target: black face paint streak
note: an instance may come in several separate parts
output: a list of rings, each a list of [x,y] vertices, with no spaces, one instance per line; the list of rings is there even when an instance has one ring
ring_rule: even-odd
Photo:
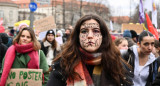
[[[84,23],[81,25],[85,27],[83,28],[99,28],[99,24],[97,23]]]
[[[81,46],[84,46],[85,48],[86,44],[85,46],[86,42],[85,44],[86,38],[85,40],[81,40]]]
[[[97,34],[93,34],[93,37],[99,37],[103,36],[99,33]]]
[[[95,46],[99,46],[99,43],[100,39],[97,39],[95,42]]]

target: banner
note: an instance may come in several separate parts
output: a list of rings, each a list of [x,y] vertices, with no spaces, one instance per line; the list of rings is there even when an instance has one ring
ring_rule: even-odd
[[[48,16],[48,17],[38,20],[34,21],[35,31],[37,29],[41,32],[46,31],[52,29],[56,29],[56,24],[55,24],[53,16]]]
[[[133,30],[137,32],[137,34],[140,34],[144,29],[143,30],[143,25],[141,24],[122,24],[121,32],[123,33],[124,30]]]
[[[42,86],[42,69],[11,69],[9,73],[8,78],[6,82],[5,86]]]

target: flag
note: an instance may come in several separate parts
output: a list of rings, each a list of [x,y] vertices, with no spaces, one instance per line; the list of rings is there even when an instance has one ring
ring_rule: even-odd
[[[111,19],[110,22],[110,30],[113,31],[113,25]]]
[[[140,24],[143,23],[145,18],[144,13],[142,0],[140,0],[139,7],[139,20]]]
[[[157,29],[157,13],[156,6],[154,0],[153,0],[152,9],[152,24],[154,24]]]
[[[3,18],[1,18],[0,21],[0,27],[3,23]]]
[[[146,18],[147,22],[148,30],[149,31],[153,34],[156,39],[159,40],[159,38],[158,34],[157,29],[153,27],[152,23],[147,13],[146,14]]]
[[[5,29],[4,27],[0,25],[0,33],[2,33],[6,30]]]
[[[152,0],[145,0],[144,3],[144,9],[146,9],[148,11],[152,11]]]
[[[158,24],[157,26],[157,10],[153,11],[152,12],[152,24],[154,24],[157,29]]]

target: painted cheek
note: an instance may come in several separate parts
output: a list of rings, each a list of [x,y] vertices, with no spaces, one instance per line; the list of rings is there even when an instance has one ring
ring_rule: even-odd
[[[80,43],[82,47],[86,47],[87,46],[86,43],[87,40],[86,39],[82,39],[81,38]]]
[[[102,36],[98,37],[97,41],[98,45],[96,46],[100,46],[102,42]]]

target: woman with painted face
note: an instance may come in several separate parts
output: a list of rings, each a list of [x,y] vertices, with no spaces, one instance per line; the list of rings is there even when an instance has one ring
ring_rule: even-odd
[[[154,47],[154,40],[155,40],[153,35],[148,31],[142,31],[144,32],[140,33],[138,41],[138,47],[135,45],[131,47],[127,50],[122,52],[122,57],[132,66],[134,74],[133,79],[134,86],[151,86],[156,75],[157,75],[158,69],[159,64],[155,56],[152,52],[152,51]]]
[[[56,54],[60,52],[61,48],[59,43],[58,45],[58,43],[55,39],[55,34],[53,30],[48,30],[44,39],[43,38],[43,42],[41,44],[41,49],[44,53],[46,57],[48,65],[51,66],[52,61],[55,56],[56,58]]]
[[[13,41],[13,45],[10,47],[8,49],[5,56],[3,61],[2,64],[2,70],[0,72],[1,78],[0,82],[0,86],[5,86],[8,75],[9,77],[9,73],[12,67],[13,68],[20,68],[37,69],[43,69],[43,86],[45,86],[48,80],[48,76],[50,75],[45,72],[48,71],[48,67],[45,55],[44,55],[43,51],[39,50],[41,46],[37,39],[36,38],[33,29],[28,27],[24,27],[14,39]]]
[[[125,62],[121,59],[119,50],[116,48],[109,33],[108,29],[104,21],[99,17],[95,15],[86,15],[79,19],[68,41],[64,46],[62,53],[58,54],[58,56],[54,59],[53,63],[54,63],[52,66],[53,70],[50,74],[50,78],[47,84],[47,86],[94,86],[119,86],[121,85],[126,86],[130,86],[131,82],[129,81],[129,77],[125,75],[130,73],[126,72],[125,66],[127,69],[127,66],[122,62]]]

